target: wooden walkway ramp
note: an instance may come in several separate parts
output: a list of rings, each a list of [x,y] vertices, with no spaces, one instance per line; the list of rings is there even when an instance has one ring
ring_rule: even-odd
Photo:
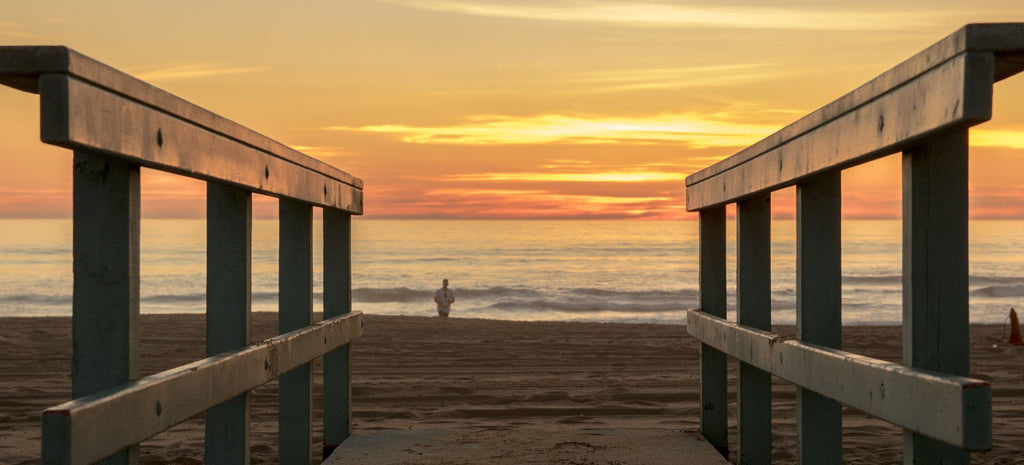
[[[360,464],[364,465],[407,464],[421,465],[436,464],[524,464],[533,463],[556,464],[575,464],[716,465],[729,463],[706,441],[697,434],[659,429],[579,429],[575,430],[532,428],[509,431],[483,430],[471,433],[463,431],[434,429],[420,430],[357,431],[348,439],[325,461],[323,465]]]

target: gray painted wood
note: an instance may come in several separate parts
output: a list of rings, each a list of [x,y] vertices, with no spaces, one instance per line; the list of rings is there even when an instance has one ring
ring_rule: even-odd
[[[312,323],[313,311],[313,207],[307,203],[281,199],[279,203],[279,285],[280,289],[279,304],[279,330],[281,334],[307,327]],[[311,366],[308,362],[280,376],[279,383],[279,429],[278,462],[283,465],[300,464],[307,465],[312,462],[312,389]]]
[[[40,77],[42,125],[41,136],[44,142],[70,148],[100,151],[116,154],[142,166],[210,181],[244,187],[248,190],[272,196],[296,199],[317,205],[341,209],[358,214],[362,212],[362,193],[361,189],[211,130],[199,127],[154,108],[65,75],[47,74]]]
[[[771,195],[767,194],[746,199],[737,203],[736,217],[737,237],[736,253],[737,261],[736,273],[737,293],[737,322],[742,325],[764,330],[771,330]],[[771,464],[772,433],[771,414],[771,374],[741,361],[738,382],[739,450],[739,463],[744,465]]]
[[[806,131],[776,141],[778,145],[766,146],[754,144],[764,150],[755,154],[742,152],[729,158],[731,167],[718,169],[714,175],[697,174],[687,178],[687,208],[693,210],[737,200],[753,193],[780,189],[798,183],[803,178],[837,168],[858,164],[904,149],[917,137],[945,128],[977,124],[991,118],[992,86],[994,79],[994,59],[991,54],[972,54],[956,56],[908,82]]]
[[[932,137],[913,149],[903,153],[903,360],[907,366],[964,376],[969,373],[970,351],[969,339],[968,250],[968,134],[965,128]],[[908,431],[904,436],[904,461],[908,464],[966,464],[971,461],[967,452]],[[965,425],[965,428],[976,428],[984,425]]]
[[[278,158],[323,174],[360,189],[363,185],[361,180],[326,163],[299,152],[253,130],[220,116],[127,74],[63,46],[0,46],[0,83],[34,93],[42,93],[38,80],[42,74],[62,74],[107,89],[194,125],[225,136],[273,155]]]
[[[351,286],[351,215],[338,210],[324,209],[323,214],[324,240],[324,268],[323,272],[324,288],[324,318],[346,315],[352,311]],[[324,435],[323,458],[327,456],[351,434],[351,386],[350,382],[351,362],[350,345],[345,345],[324,355]]]
[[[73,262],[74,279],[72,333],[73,340],[72,373],[72,397],[77,398],[122,385],[139,377],[139,319],[140,175],[139,167],[101,155],[78,151],[74,155],[73,188]],[[69,452],[59,445],[61,434],[44,423],[42,452],[44,463],[63,463]],[[109,464],[123,464],[138,463],[138,447],[134,446],[102,463]]]
[[[699,217],[699,289],[701,310],[706,313],[724,318],[726,314],[726,252],[725,207],[717,207],[700,211]],[[727,361],[725,354],[707,345],[701,344],[701,432],[722,455],[728,456]]]
[[[841,347],[841,172],[835,170],[820,174],[797,186],[797,310],[797,338],[804,342],[837,349]],[[842,411],[840,403],[803,388],[798,388],[796,397],[798,436],[801,464],[842,464]]]
[[[92,463],[121,449],[126,445],[140,442],[183,422],[224,401],[242,394],[355,339],[362,335],[362,313],[354,312],[343,316],[334,318],[237,350],[223,353],[138,380],[117,391],[107,391],[80,398],[48,409],[43,413],[43,422],[65,443],[66,459],[56,463],[76,465]]]
[[[691,311],[687,317],[687,332],[703,342],[754,367],[769,372],[787,381],[858,409],[872,416],[960,448],[972,450],[985,450],[991,447],[991,387],[985,381],[929,371],[785,338],[772,333],[729,322],[697,311]]]
[[[249,343],[249,331],[251,320],[251,266],[252,198],[250,191],[215,183],[207,183],[207,278],[206,351],[209,356],[246,347]],[[249,461],[249,393],[245,392],[207,411],[205,462],[229,465],[247,465]]]

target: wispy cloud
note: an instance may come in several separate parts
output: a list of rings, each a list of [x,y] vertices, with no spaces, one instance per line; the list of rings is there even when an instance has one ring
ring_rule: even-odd
[[[444,176],[447,180],[456,181],[515,181],[538,182],[602,182],[625,183],[671,181],[683,181],[686,175],[681,172],[632,171],[606,171],[602,172],[578,172],[574,173],[542,172],[500,173],[479,173]]]
[[[150,66],[135,70],[133,74],[140,79],[150,81],[163,81],[189,79],[236,74],[250,73],[266,69],[262,66],[242,66],[218,63],[171,63]]]
[[[697,148],[746,146],[777,130],[779,125],[745,123],[731,120],[732,116],[723,114],[675,113],[638,117],[548,114],[522,117],[499,115],[482,115],[469,118],[465,123],[448,126],[415,126],[396,124],[361,126],[333,126],[324,129],[339,131],[356,131],[396,135],[408,143],[427,144],[490,145],[495,144],[679,144]]]
[[[676,26],[734,28],[813,30],[901,30],[910,22],[919,25],[937,17],[939,14],[920,11],[861,11],[739,5],[690,5],[680,2],[670,3],[611,0],[601,1],[557,0],[544,2],[448,0],[385,0],[391,3],[413,8],[469,15],[533,20],[611,23],[632,26],[672,27]]]
[[[492,94],[505,95],[520,93],[543,92],[559,95],[607,94],[612,93],[674,90],[713,89],[782,80],[800,72],[784,63],[754,63],[729,65],[642,68],[618,67],[602,70],[567,72],[552,70],[541,75],[531,75],[517,76],[514,81],[477,82],[471,87],[440,90],[424,90],[419,93],[430,95],[448,95],[466,98],[471,96]]]
[[[739,64],[735,65],[625,69],[580,73],[564,78],[562,82],[572,84],[590,84],[592,92],[619,92],[626,91],[721,87],[766,80],[792,74],[793,72],[770,68],[769,64]]]
[[[678,218],[685,214],[682,200],[672,196],[618,196],[595,194],[569,194],[540,189],[478,188],[449,187],[429,190],[417,194],[414,198],[404,198],[399,201],[384,201],[373,206],[373,214],[380,216],[409,216],[426,215],[431,218]]]

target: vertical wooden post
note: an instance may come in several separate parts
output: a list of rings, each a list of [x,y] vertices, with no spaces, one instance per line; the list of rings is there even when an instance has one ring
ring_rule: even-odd
[[[324,290],[324,319],[351,313],[351,215],[340,210],[325,208],[323,212],[324,242],[324,268],[323,272]],[[351,430],[350,343],[326,354],[324,358],[324,395],[324,440],[323,453],[324,459],[349,436]]]
[[[82,151],[75,151],[73,182],[73,318],[72,397],[77,398],[139,379],[139,322],[140,168],[105,156]],[[138,464],[138,447],[134,446],[102,462],[106,464]],[[44,463],[50,451],[44,446]]]
[[[826,347],[841,348],[841,171],[835,170],[818,175],[797,186],[797,337],[802,341]],[[805,464],[842,464],[842,404],[806,389],[797,388],[797,418],[800,461]]]
[[[968,135],[967,129],[957,129],[931,138],[919,146],[903,154],[903,364],[918,368],[963,376],[969,374],[968,213]],[[968,452],[905,430],[904,435],[904,464],[966,464],[970,461]]]
[[[285,333],[305,327],[312,323],[313,305],[313,261],[312,234],[313,210],[311,204],[287,199],[279,199],[279,333]],[[309,465],[312,461],[312,391],[311,366],[307,363],[281,375],[279,381],[279,463],[283,465]]]
[[[736,270],[737,298],[737,323],[763,330],[771,330],[771,197],[769,193],[737,202],[737,266]],[[771,375],[741,361],[738,383],[739,435],[739,464],[771,464]]]
[[[722,318],[726,318],[726,259],[725,206],[720,206],[701,210],[699,214],[699,299],[702,312]],[[727,359],[724,353],[705,344],[701,344],[701,432],[723,456],[728,456]]]
[[[214,355],[248,345],[251,311],[251,193],[244,189],[208,182],[207,187],[207,284],[206,339],[207,355]],[[249,459],[249,392],[229,400],[209,410],[206,415],[206,439],[205,462],[229,465],[248,465]]]

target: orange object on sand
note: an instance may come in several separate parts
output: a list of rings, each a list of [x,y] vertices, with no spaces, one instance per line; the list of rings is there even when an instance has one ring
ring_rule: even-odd
[[[1009,316],[1010,321],[1011,329],[1009,340],[1009,344],[1016,345],[1024,345],[1024,339],[1022,336],[1018,316],[1015,310],[1012,307]]]

